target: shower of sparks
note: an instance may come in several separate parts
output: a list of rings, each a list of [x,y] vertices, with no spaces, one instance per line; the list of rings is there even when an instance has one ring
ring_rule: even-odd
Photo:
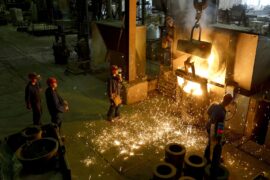
[[[116,158],[121,158],[126,160],[133,156],[143,156],[143,149],[151,148],[155,149],[155,154],[163,153],[166,145],[170,143],[179,143],[184,145],[187,149],[196,151],[201,150],[205,147],[207,141],[205,131],[200,130],[197,128],[193,128],[192,125],[184,125],[181,118],[174,115],[172,115],[172,110],[175,103],[170,102],[167,100],[154,98],[149,101],[141,103],[133,108],[131,112],[123,112],[121,119],[116,120],[103,129],[101,130],[98,128],[96,122],[91,122],[85,123],[86,131],[77,133],[77,137],[80,138],[86,139],[87,143],[91,143],[95,149],[97,151],[102,154],[113,150],[116,154]],[[92,137],[91,139],[87,137]]]
[[[235,153],[233,154],[228,152],[224,155],[225,159],[225,165],[227,168],[232,169],[235,171],[243,172],[241,178],[244,179],[249,179],[255,175],[257,174],[258,170],[257,170],[254,168],[252,168],[252,165],[245,161],[239,160],[241,159],[240,157],[241,155],[237,153]]]
[[[154,146],[162,151],[165,145],[170,142],[176,142],[185,144],[188,147],[190,147],[204,139],[204,137],[194,130],[194,132],[191,137],[191,128],[185,130],[186,127],[181,126],[181,123],[176,120],[181,120],[179,119],[173,120],[173,117],[160,116],[156,115],[155,117],[151,117],[147,120],[146,116],[136,119],[132,119],[125,117],[113,123],[115,123],[113,127],[109,127],[103,130],[93,141],[96,146],[102,152],[108,151],[113,147],[118,149],[119,155],[132,156],[137,154],[142,147],[149,146]]]
[[[79,161],[84,164],[85,164],[86,167],[90,167],[88,166],[95,164],[95,158],[93,157],[87,157],[86,159]]]
[[[207,143],[207,135],[203,126],[202,128],[198,127],[197,119],[193,118],[188,118],[183,112],[179,114],[179,104],[164,97],[157,97],[132,106],[126,107],[122,109],[122,118],[118,119],[113,122],[108,122],[104,120],[100,121],[92,121],[84,123],[80,131],[76,133],[76,140],[84,143],[85,147],[89,149],[89,152],[84,159],[80,161],[86,167],[97,167],[105,169],[112,167],[121,174],[127,172],[127,164],[132,164],[134,158],[144,159],[153,159],[161,161],[164,160],[165,146],[170,143],[179,143],[184,145],[188,152],[198,152],[202,153]],[[234,153],[225,149],[223,154],[225,167],[229,169],[233,177],[244,179],[250,179],[261,171],[256,167],[253,167],[252,162],[244,158],[241,153]],[[96,176],[90,173],[89,179],[109,177],[105,170]],[[101,164],[97,164],[99,157],[109,163]],[[261,152],[261,148],[254,151],[255,155]],[[106,126],[100,124],[107,123]],[[242,144],[246,142],[244,138]],[[93,157],[92,153],[96,154]]]

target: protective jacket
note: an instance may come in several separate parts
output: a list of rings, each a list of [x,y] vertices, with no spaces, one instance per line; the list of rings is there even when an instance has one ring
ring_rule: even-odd
[[[108,79],[107,88],[107,93],[110,98],[112,98],[113,95],[120,95],[121,88],[121,84],[118,78],[113,76],[113,77]]]
[[[207,113],[209,117],[209,121],[206,128],[207,128],[207,131],[210,132],[211,124],[214,124],[215,126],[215,135],[217,134],[218,130],[218,124],[223,124],[224,126],[224,123],[226,115],[226,109],[221,104],[217,104],[213,103],[208,109]]]
[[[57,116],[58,113],[63,113],[65,111],[64,102],[62,98],[57,92],[58,91],[54,90],[50,87],[48,87],[45,92],[47,105],[49,112],[53,118],[54,117]]]
[[[32,108],[38,106],[40,106],[41,102],[40,91],[40,86],[37,82],[34,86],[31,82],[29,82],[26,87],[25,90],[25,101],[28,108]]]

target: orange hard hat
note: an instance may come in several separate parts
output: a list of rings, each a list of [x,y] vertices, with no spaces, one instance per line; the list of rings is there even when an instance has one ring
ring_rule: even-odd
[[[119,70],[118,66],[114,65],[113,66],[112,64],[111,69],[112,74],[117,74],[117,70]]]
[[[116,65],[112,65],[111,68],[112,71],[118,70],[118,66]]]
[[[47,83],[49,86],[54,83],[57,83],[57,79],[54,77],[50,77],[47,79]]]

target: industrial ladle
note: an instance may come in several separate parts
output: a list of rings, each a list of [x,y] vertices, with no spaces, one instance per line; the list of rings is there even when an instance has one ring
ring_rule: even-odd
[[[194,26],[192,28],[190,38],[189,40],[178,40],[177,46],[177,50],[182,51],[186,53],[201,57],[202,58],[207,58],[210,56],[212,47],[212,44],[208,42],[202,41],[201,40],[201,31],[202,33],[201,27],[199,22],[201,18],[203,10],[207,7],[207,0],[194,0],[193,3],[194,7],[196,11],[196,15],[195,19],[196,19]],[[196,29],[199,29],[199,36],[198,40],[193,39],[194,30]]]

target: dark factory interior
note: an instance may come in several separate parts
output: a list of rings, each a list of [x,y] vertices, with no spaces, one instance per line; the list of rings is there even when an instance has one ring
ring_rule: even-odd
[[[0,0],[0,156],[0,180],[169,180],[266,180],[270,178],[270,0]]]

